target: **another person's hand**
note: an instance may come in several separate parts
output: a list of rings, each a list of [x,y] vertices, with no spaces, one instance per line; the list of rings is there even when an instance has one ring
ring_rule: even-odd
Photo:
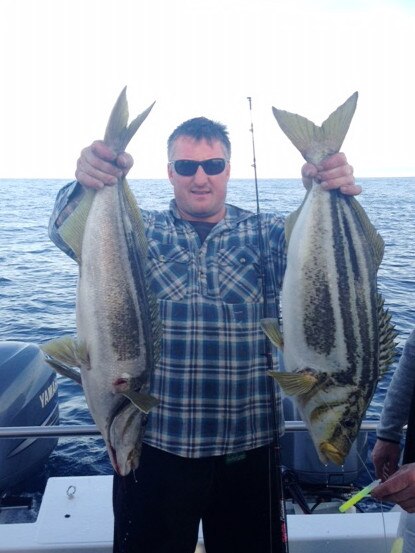
[[[117,184],[118,180],[127,175],[133,164],[133,159],[130,154],[124,152],[117,155],[112,149],[107,146],[101,141],[94,141],[91,145],[83,149],[77,163],[77,168],[75,174],[77,181],[82,185],[88,188],[100,189],[107,185],[113,185]]]
[[[372,490],[371,495],[375,499],[399,504],[404,510],[410,513],[415,512],[415,463],[411,463],[401,467],[398,471],[393,474],[389,479],[382,483]]]
[[[327,158],[318,166],[308,163],[304,164],[301,171],[303,183],[307,189],[311,187],[313,179],[320,183],[323,189],[327,190],[338,189],[345,195],[357,195],[361,193],[362,189],[360,185],[356,185],[353,173],[353,167],[347,161],[345,154],[341,153],[331,155]]]
[[[372,452],[372,459],[375,469],[376,477],[384,481],[399,469],[400,445],[395,443],[378,439],[376,442]]]

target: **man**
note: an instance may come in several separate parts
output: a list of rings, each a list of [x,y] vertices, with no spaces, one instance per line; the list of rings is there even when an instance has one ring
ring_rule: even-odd
[[[402,553],[413,553],[415,549],[415,464],[414,459],[404,459],[404,463],[399,469],[399,463],[401,449],[400,445],[404,425],[408,423],[410,415],[410,407],[414,405],[411,401],[415,388],[415,331],[412,331],[406,342],[397,367],[392,378],[384,403],[377,432],[377,439],[372,454],[373,461],[377,477],[383,482],[373,490],[372,496],[379,500],[397,503],[406,511],[401,517],[399,532],[404,537],[404,547]],[[410,435],[409,439],[413,439],[414,428],[407,428]]]
[[[221,124],[202,117],[187,121],[178,127],[168,139],[168,176],[175,193],[168,212],[143,211],[149,247],[148,276],[150,284],[158,299],[163,327],[162,355],[152,382],[152,394],[160,399],[160,404],[149,416],[139,468],[127,477],[114,476],[115,553],[195,553],[200,519],[203,525],[205,547],[208,553],[279,552],[278,498],[272,460],[272,444],[276,422],[272,420],[270,380],[266,375],[265,340],[259,322],[263,315],[263,300],[266,295],[270,309],[268,316],[275,316],[285,265],[284,220],[274,214],[262,214],[260,220],[264,241],[264,262],[266,289],[262,289],[258,220],[255,214],[225,203],[230,170],[231,147],[226,128]],[[118,177],[127,174],[133,163],[130,155],[123,153],[118,156],[98,140],[82,151],[76,173],[77,183],[70,184],[60,193],[51,222],[51,239],[72,256],[59,237],[59,226],[71,212],[71,203],[78,201],[84,187],[100,188],[116,184]],[[326,190],[338,188],[345,194],[356,195],[362,190],[354,182],[353,171],[343,154],[335,154],[316,167],[306,164],[303,168],[303,180],[307,187],[315,177]]]
[[[377,498],[398,503],[409,512],[415,512],[415,476],[414,463],[409,463],[399,469],[400,449],[400,444],[403,434],[403,428],[408,422],[412,396],[415,383],[415,331],[413,331],[406,341],[403,351],[387,392],[382,410],[380,422],[377,429],[377,438],[372,454],[373,461],[377,477],[385,483],[376,488],[373,494]]]

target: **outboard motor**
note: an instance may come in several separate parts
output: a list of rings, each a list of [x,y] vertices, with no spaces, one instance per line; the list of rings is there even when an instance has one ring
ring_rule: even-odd
[[[0,427],[35,426],[57,425],[59,421],[59,411],[56,374],[47,364],[39,347],[34,344],[14,341],[0,342]],[[58,438],[0,438],[0,491],[9,488],[31,476],[41,469],[58,442]]]

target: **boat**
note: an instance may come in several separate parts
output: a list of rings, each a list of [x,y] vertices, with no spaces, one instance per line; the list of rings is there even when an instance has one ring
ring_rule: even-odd
[[[322,467],[304,425],[289,400],[284,400],[284,415],[289,418],[281,445],[289,546],[289,553],[389,553],[397,535],[401,512],[398,507],[385,511],[361,511],[354,506],[345,513],[339,512],[339,506],[359,488],[357,484],[367,450],[367,432],[375,429],[376,421],[364,421],[361,432],[342,468],[331,464]],[[28,511],[31,505],[0,503],[0,522],[2,512],[13,511],[0,526],[0,553],[112,553],[113,514],[112,509],[112,475],[87,475],[83,476],[58,476],[49,478],[34,517],[17,516],[15,511]],[[0,344],[2,392],[8,400],[6,410],[2,399],[1,413],[7,412],[9,416],[0,418],[0,449],[1,455],[0,473],[8,486],[14,481],[13,458],[20,478],[32,474],[44,464],[59,437],[100,435],[96,426],[58,425],[56,383],[39,350],[34,344],[9,342]],[[199,540],[195,553],[204,553],[203,534],[200,528]],[[44,412],[33,406],[37,403],[43,405]],[[29,413],[22,417],[25,405]],[[39,410],[45,416],[36,418]],[[18,374],[14,380],[9,373]]]
[[[0,553],[43,553],[47,552],[62,553],[112,553],[112,539],[113,519],[111,503],[112,477],[107,475],[94,475],[96,476],[54,477],[48,480],[38,516],[34,523],[0,524]],[[310,515],[295,512],[295,506],[288,510],[287,521],[290,553],[371,553],[389,552],[396,537],[400,514],[399,510],[385,513],[362,513],[342,514],[335,510],[337,505],[329,504]],[[196,553],[204,553],[202,530],[200,530]]]
[[[14,341],[0,342],[0,427],[16,427],[32,425],[36,425],[40,427],[57,425],[59,421],[59,410],[56,373],[48,366],[40,349],[36,344]],[[44,465],[57,443],[57,438],[44,439],[29,437],[15,438],[0,441],[0,491],[10,488],[34,474]]]

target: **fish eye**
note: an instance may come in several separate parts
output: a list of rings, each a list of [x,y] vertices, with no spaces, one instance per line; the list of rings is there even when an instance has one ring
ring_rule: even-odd
[[[353,419],[345,419],[343,422],[344,426],[348,428],[354,427],[355,425],[355,420]]]

